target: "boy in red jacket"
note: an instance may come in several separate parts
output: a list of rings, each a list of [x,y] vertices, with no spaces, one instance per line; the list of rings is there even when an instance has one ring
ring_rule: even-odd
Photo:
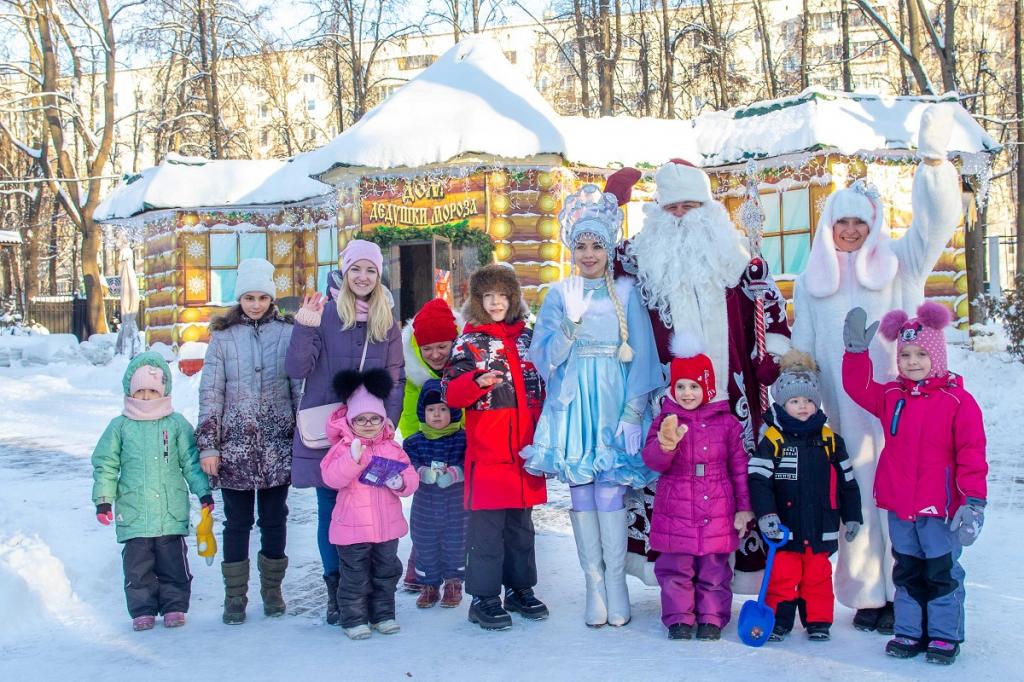
[[[895,610],[895,637],[887,643],[886,653],[897,658],[910,658],[925,650],[929,662],[952,665],[964,640],[964,571],[958,561],[963,546],[971,545],[981,531],[986,501],[986,442],[981,411],[973,397],[963,387],[962,378],[948,371],[943,330],[950,323],[950,312],[939,304],[927,302],[918,307],[916,319],[899,309],[886,314],[881,321],[881,336],[896,343],[899,378],[884,385],[873,380],[873,368],[867,349],[879,323],[866,327],[866,311],[856,307],[847,314],[844,331],[845,352],[842,371],[844,389],[857,404],[880,419],[886,436],[873,487],[876,506],[888,511],[888,523],[895,561],[892,578],[896,587]]]
[[[548,609],[532,592],[537,580],[532,507],[546,502],[546,480],[525,472],[519,452],[531,443],[544,398],[543,383],[534,365],[526,359],[533,332],[525,326],[521,289],[512,269],[501,265],[491,265],[478,269],[471,277],[465,329],[457,340],[442,382],[442,400],[451,408],[466,408],[465,505],[469,511],[465,591],[473,596],[468,620],[490,630],[507,630],[512,624],[508,611],[515,611],[532,620],[547,618]],[[504,606],[499,594],[504,584]]]

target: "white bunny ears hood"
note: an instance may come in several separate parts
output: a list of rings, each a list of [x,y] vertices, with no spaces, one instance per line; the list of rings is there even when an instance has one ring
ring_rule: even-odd
[[[826,202],[819,219],[807,266],[802,276],[803,287],[812,295],[818,298],[825,298],[838,292],[840,274],[838,257],[833,235],[833,225],[842,218],[853,217],[859,218],[869,225],[869,234],[861,248],[856,252],[854,262],[854,274],[861,285],[870,290],[879,291],[889,286],[898,271],[898,260],[892,250],[888,225],[879,193],[874,187],[860,179],[850,188],[837,191],[830,195]]]

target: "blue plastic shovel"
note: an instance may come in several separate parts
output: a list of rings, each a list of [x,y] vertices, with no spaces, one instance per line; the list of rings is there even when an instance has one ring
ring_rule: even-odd
[[[768,547],[767,559],[762,582],[757,601],[749,600],[742,606],[738,620],[738,633],[743,643],[753,647],[760,647],[767,641],[773,630],[775,622],[775,618],[773,610],[765,604],[765,600],[775,556],[777,549],[783,546],[789,541],[790,531],[786,526],[779,524],[782,535],[781,539],[774,541],[766,537],[762,536]]]

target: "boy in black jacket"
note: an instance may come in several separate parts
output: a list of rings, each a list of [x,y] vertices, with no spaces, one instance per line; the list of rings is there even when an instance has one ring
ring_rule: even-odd
[[[763,434],[748,468],[751,501],[761,533],[775,541],[782,537],[780,522],[790,529],[789,541],[776,556],[765,602],[775,611],[776,624],[769,641],[781,641],[792,630],[798,608],[810,641],[828,641],[833,617],[834,601],[830,555],[837,551],[841,520],[845,525],[846,541],[853,541],[862,523],[860,494],[843,440],[824,424],[827,418],[820,408],[819,378],[813,360],[807,354],[791,351],[781,361],[782,374],[772,387],[773,405],[766,416]]]

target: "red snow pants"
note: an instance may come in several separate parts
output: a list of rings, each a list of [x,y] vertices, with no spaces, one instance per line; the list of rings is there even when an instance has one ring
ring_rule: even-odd
[[[776,554],[767,592],[766,602],[774,611],[779,603],[796,600],[801,597],[806,605],[808,623],[832,623],[834,612],[834,597],[832,585],[832,568],[828,553],[814,553],[808,547],[804,553],[789,551],[780,551]]]

